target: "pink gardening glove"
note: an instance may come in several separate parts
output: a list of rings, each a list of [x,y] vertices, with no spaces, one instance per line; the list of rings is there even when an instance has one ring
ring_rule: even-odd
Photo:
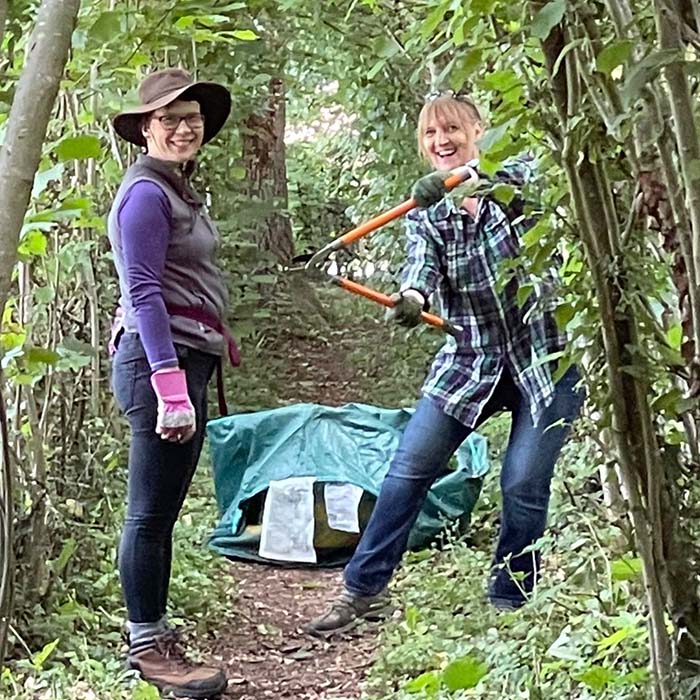
[[[196,421],[194,408],[189,398],[185,371],[176,367],[157,370],[151,375],[151,383],[158,400],[158,411],[156,433],[160,434],[162,439],[172,441],[184,443],[191,439],[196,431]]]

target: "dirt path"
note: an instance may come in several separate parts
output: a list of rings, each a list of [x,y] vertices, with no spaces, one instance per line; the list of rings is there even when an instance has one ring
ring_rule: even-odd
[[[355,700],[360,697],[362,681],[377,646],[377,631],[370,624],[326,642],[309,637],[302,630],[302,625],[321,612],[341,588],[341,569],[293,569],[231,561],[231,573],[239,593],[233,605],[233,616],[223,621],[215,641],[203,651],[223,663],[230,681],[226,700],[261,700],[265,698],[287,698],[297,700]],[[281,334],[247,365],[260,377],[273,372],[275,376],[275,397],[280,404],[311,402],[335,405],[358,401],[371,403],[377,401],[374,391],[382,366],[370,358],[383,356],[382,345],[388,343],[388,332],[384,324],[358,324],[357,328],[339,327],[331,321],[325,325],[320,322],[302,328],[290,322],[281,323]],[[358,349],[365,358],[370,357],[369,370],[359,370],[349,359]]]
[[[257,564],[231,563],[231,574],[236,580],[240,591],[233,618],[227,620],[216,641],[207,651],[223,661],[229,680],[229,688],[224,697],[230,700],[260,700],[264,698],[285,698],[297,700],[355,700],[360,697],[360,684],[377,646],[377,631],[369,624],[351,633],[336,637],[330,642],[314,639],[303,633],[301,626],[319,612],[341,587],[339,570],[285,569]]]

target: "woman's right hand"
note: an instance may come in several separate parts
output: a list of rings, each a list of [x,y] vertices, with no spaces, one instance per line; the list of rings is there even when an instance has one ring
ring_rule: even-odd
[[[177,367],[156,370],[151,376],[151,383],[158,401],[158,410],[156,432],[162,439],[174,442],[185,443],[193,437],[196,431],[196,422],[195,411],[188,394],[186,376],[185,371]]]
[[[419,208],[425,208],[437,203],[443,198],[447,191],[445,184],[445,180],[449,177],[450,173],[441,171],[435,171],[419,179],[412,188],[411,195]]]
[[[419,179],[413,186],[411,195],[419,208],[429,207],[439,202],[449,190],[457,186],[453,182],[448,188],[446,181],[453,176],[458,174],[462,177],[460,184],[465,184],[475,188],[479,181],[479,174],[474,168],[475,161],[471,161],[460,168],[450,171],[435,171]]]

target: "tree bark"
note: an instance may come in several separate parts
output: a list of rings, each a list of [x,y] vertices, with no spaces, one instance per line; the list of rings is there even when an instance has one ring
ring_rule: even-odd
[[[27,59],[18,84],[9,117],[5,139],[0,155],[0,320],[10,291],[13,270],[17,259],[18,238],[29,202],[36,171],[39,164],[45,135],[71,45],[71,38],[80,5],[80,0],[43,0],[38,12],[35,26],[27,50]],[[0,610],[0,666],[4,660],[7,635],[12,613],[13,567],[13,528],[12,473],[9,463],[3,384],[0,379],[0,403],[4,407],[0,414],[0,431],[2,439],[2,468],[0,482]],[[0,0],[0,31],[4,30],[7,7],[5,0]]]
[[[670,105],[673,118],[673,131],[678,149],[678,159],[681,166],[682,184],[672,168],[665,167],[665,175],[672,197],[671,201],[677,221],[687,221],[685,227],[681,226],[679,242],[688,275],[688,295],[692,322],[691,326],[694,356],[690,366],[690,392],[696,396],[700,393],[700,178],[697,172],[697,165],[700,160],[700,143],[694,117],[690,88],[684,66],[675,62],[664,68],[670,95]],[[671,3],[667,5],[655,0],[654,5],[656,24],[661,49],[674,49],[681,53],[684,47],[680,32],[680,14],[677,6]],[[686,210],[681,201],[683,192],[685,192]],[[656,101],[657,120],[661,121]],[[676,13],[672,14],[672,7],[676,8]]]
[[[284,81],[280,78],[271,78],[269,85],[269,96],[263,114],[254,113],[246,120],[243,138],[243,155],[248,185],[248,194],[253,201],[257,201],[265,212],[256,225],[255,236],[260,249],[270,253],[280,263],[290,262],[294,252],[291,224],[287,211],[288,197],[284,135],[286,118]]]
[[[29,202],[35,175],[40,160],[44,138],[70,48],[71,38],[80,4],[80,0],[44,0],[39,9],[36,24],[30,41],[27,60],[18,84],[11,110],[4,144],[0,153],[0,314],[3,309],[9,293],[13,268],[17,258],[17,244],[25,213]]]
[[[10,621],[12,614],[14,595],[14,588],[13,507],[14,500],[12,463],[10,458],[9,437],[9,432],[5,401],[2,390],[4,380],[0,369],[0,524],[0,670],[2,668],[5,657]]]
[[[671,98],[671,107],[678,146],[679,158],[686,190],[686,199],[692,227],[692,245],[696,280],[700,280],[700,177],[695,170],[700,158],[700,144],[698,140],[698,133],[693,117],[693,105],[684,65],[677,63],[670,63],[664,70]],[[675,49],[681,54],[684,48],[679,29],[680,15],[671,13],[671,8],[658,0],[654,0],[654,6],[657,30],[659,35],[659,44],[661,49]]]
[[[6,25],[8,12],[8,4],[7,0],[0,0],[0,44],[1,46],[4,37],[4,33]]]

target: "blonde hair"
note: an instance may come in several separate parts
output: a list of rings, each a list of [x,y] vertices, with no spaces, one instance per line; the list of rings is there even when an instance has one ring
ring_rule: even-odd
[[[435,121],[453,122],[462,127],[477,122],[483,125],[484,121],[477,105],[467,96],[441,95],[425,103],[419,115],[416,135],[419,155],[424,158],[429,158],[423,147],[423,136],[428,123]]]

